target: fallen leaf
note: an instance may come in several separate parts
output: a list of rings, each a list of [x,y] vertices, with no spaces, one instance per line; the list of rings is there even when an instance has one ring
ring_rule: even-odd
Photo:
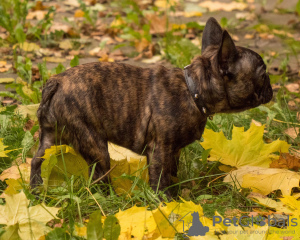
[[[73,48],[72,41],[70,40],[65,40],[61,42],[60,42],[59,46],[61,49],[68,50]]]
[[[272,31],[273,33],[278,35],[285,36],[292,38],[293,38],[293,35],[288,32],[281,30],[273,29]]]
[[[66,61],[64,58],[56,57],[45,57],[44,56],[43,61],[55,63],[62,63]]]
[[[10,152],[15,150],[16,149],[10,150],[4,150],[9,146],[5,146],[3,143],[3,138],[0,138],[0,157],[8,157],[6,154]]]
[[[262,126],[262,123],[259,122],[253,119],[252,118],[251,123],[252,123],[256,125],[257,126]]]
[[[124,172],[125,174],[138,177],[148,183],[149,179],[147,165],[147,157],[139,155],[125,148],[116,145],[111,143],[108,144],[108,149],[110,156],[110,166],[118,165],[110,172],[110,178],[112,179],[112,183],[116,192],[116,193],[120,194],[130,192],[131,186],[132,188],[132,183],[130,179],[119,178]]]
[[[153,34],[163,34],[167,32],[165,31],[169,31],[173,28],[172,27],[169,23],[168,29],[167,26],[167,17],[166,15],[162,16],[158,16],[157,14],[148,14],[144,17],[150,22],[150,33]]]
[[[59,23],[54,22],[53,25],[52,24],[49,30],[49,32],[51,32],[55,33],[55,31],[62,31],[66,33],[72,28],[70,26]]]
[[[140,53],[146,49],[146,48],[150,46],[151,43],[145,38],[142,38],[142,40],[139,40],[135,41],[135,46],[136,50]]]
[[[200,17],[204,14],[202,12],[192,11],[190,12],[184,12],[184,17],[190,18],[191,17]]]
[[[266,40],[270,40],[274,39],[275,36],[273,34],[265,33],[261,33],[260,32],[259,37]]]
[[[239,13],[235,13],[237,14],[235,15],[237,19],[244,19],[250,21],[252,21],[256,19],[257,17],[255,13],[243,12],[237,12]]]
[[[254,39],[255,38],[255,34],[245,34],[244,39]]]
[[[297,106],[296,107],[296,103],[292,100],[291,100],[289,101],[288,102],[288,106],[291,110],[295,110]]]
[[[63,3],[63,4],[74,7],[80,7],[80,5],[78,1],[76,0],[65,0]]]
[[[26,17],[27,20],[31,20],[35,19],[40,20],[44,19],[46,14],[47,14],[47,11],[45,11],[37,10],[39,11],[29,12]]]
[[[93,49],[89,51],[89,55],[93,56],[97,56],[97,55],[101,50],[101,48],[99,47],[95,47],[97,48],[93,48]]]
[[[205,1],[198,4],[202,7],[207,9],[212,12],[215,11],[226,11],[230,12],[234,10],[239,10],[241,11],[246,9],[247,8],[247,4],[240,2],[236,2],[234,1],[227,3],[216,1]]]
[[[33,12],[34,11],[45,10],[48,8],[45,6],[44,6],[42,1],[37,1],[34,7],[32,7]]]
[[[89,176],[88,171],[89,167],[86,162],[79,153],[75,152],[75,151],[72,147],[65,145],[60,145],[58,146],[53,146],[45,150],[45,155],[43,156],[44,160],[41,167],[41,174],[43,181],[43,185],[46,190],[49,186],[53,187],[62,186],[65,182],[65,174],[69,177],[73,176],[75,177],[74,181],[82,176],[87,180]],[[66,166],[67,172],[65,173],[64,166]]]
[[[260,204],[261,205],[276,211],[277,212],[282,213],[289,214],[293,213],[293,210],[281,202],[278,202],[270,198],[259,196],[251,196],[253,195],[246,197],[250,199],[251,199],[256,202]]]
[[[290,145],[286,142],[279,140],[277,140],[269,144],[265,144],[263,140],[264,129],[264,125],[259,127],[252,123],[250,126],[250,129],[244,132],[244,127],[233,127],[232,134],[232,140],[227,140],[223,133],[224,132],[215,132],[209,129],[205,129],[203,136],[204,141],[200,143],[204,149],[211,149],[210,154],[209,161],[219,161],[223,164],[233,166],[238,168],[246,165],[251,166],[269,167],[269,166],[273,159],[277,159],[280,157],[271,153],[278,152],[288,152]]]
[[[36,114],[37,110],[39,106],[39,104],[32,104],[30,105],[18,105],[18,106],[15,110],[15,112],[20,112],[18,113],[24,117],[24,118],[28,117],[33,120],[36,121],[38,120]]]
[[[45,225],[46,223],[54,218],[60,209],[61,208],[49,207],[45,206],[44,204],[40,204],[35,206],[28,207],[30,201],[25,196],[24,192],[22,192],[17,194],[5,196],[6,204],[0,206],[0,223],[7,226],[3,228],[7,231],[0,237],[3,239],[11,239],[12,230],[17,237],[19,237],[15,239],[29,240],[28,239],[38,239],[46,233],[52,229]],[[33,237],[32,233],[34,233],[34,238]]]
[[[298,157],[291,155],[288,153],[281,153],[279,159],[272,162],[270,166],[272,168],[276,168],[291,169],[297,172],[299,171],[300,165],[300,160]]]
[[[124,56],[123,52],[119,49],[116,50],[109,54],[109,57],[113,59],[117,62],[118,61],[123,61],[129,58],[125,56]]]
[[[27,52],[31,52],[39,50],[40,48],[37,44],[33,43],[24,42],[24,43],[19,45],[21,49]]]
[[[25,182],[29,182],[30,178],[30,172],[31,168],[30,167],[30,163],[26,162],[25,163],[21,163],[21,164],[17,166],[15,165],[8,168],[3,171],[0,176],[0,180],[3,181],[6,179],[14,179],[16,180],[21,178],[21,177],[23,178]]]
[[[162,8],[168,8],[172,6],[176,6],[178,4],[178,0],[157,0],[155,1],[154,2],[155,6]]]
[[[6,83],[13,83],[14,82],[14,78],[0,78],[0,82],[1,84]],[[1,61],[0,64],[0,69],[2,66],[1,65]]]
[[[152,58],[147,59],[143,59],[142,62],[149,64],[157,63],[158,61],[162,60],[162,56],[160,55],[155,55],[157,56],[153,56]]]
[[[284,197],[280,198],[281,199],[279,200],[291,209],[293,210],[293,214],[299,217],[300,215],[300,201],[299,201],[293,196],[282,196]]]
[[[236,35],[232,35],[232,39],[237,42],[238,40],[239,42],[239,37]]]
[[[294,139],[298,136],[299,132],[299,127],[291,127],[293,128],[289,128],[284,131],[285,133],[286,134],[292,138]]]
[[[297,83],[288,83],[290,84],[286,84],[285,86],[289,92],[299,93],[299,84]]]
[[[104,53],[102,55],[98,60],[101,62],[114,62],[114,59],[110,58],[108,54]]]
[[[255,192],[262,193],[260,194],[267,195],[276,190],[281,190],[283,195],[291,195],[292,188],[299,188],[300,174],[284,169],[271,168],[267,168],[252,166],[244,166],[232,172],[224,178],[224,182],[230,183],[231,184],[238,188],[242,187],[245,188],[251,188]]]
[[[74,14],[75,19],[76,18],[80,18],[84,17],[84,13],[85,14],[82,10],[78,9],[80,10],[76,10]]]
[[[7,187],[4,191],[5,194],[11,195],[18,194],[23,188],[23,184],[22,186],[23,181],[20,177],[19,179],[9,179],[5,180],[5,181],[7,185]],[[2,196],[0,197],[6,197],[4,196],[6,195]]]

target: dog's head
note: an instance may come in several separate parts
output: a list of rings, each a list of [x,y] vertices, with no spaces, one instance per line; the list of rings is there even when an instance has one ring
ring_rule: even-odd
[[[202,99],[210,112],[239,112],[269,102],[272,98],[273,94],[269,77],[266,71],[266,67],[260,55],[249,49],[236,46],[227,31],[222,29],[214,18],[210,18],[207,22],[203,33],[202,46],[202,56],[195,58],[189,68],[192,78],[196,80],[197,87]]]

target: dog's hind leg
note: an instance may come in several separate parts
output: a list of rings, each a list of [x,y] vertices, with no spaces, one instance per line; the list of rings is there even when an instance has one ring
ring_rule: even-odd
[[[93,180],[96,180],[104,175],[110,168],[110,158],[108,150],[108,144],[106,139],[104,135],[94,130],[91,126],[87,127],[86,124],[80,124],[77,128],[72,130],[78,133],[76,137],[74,138],[72,143],[76,151],[78,151],[86,161],[89,166],[89,173],[91,174],[94,164],[96,163],[95,170],[93,176]],[[108,177],[104,177],[103,181],[107,181]]]
[[[30,185],[32,189],[39,185],[40,184],[42,184],[41,171],[41,167],[42,163],[44,160],[42,157],[44,156],[45,152],[46,149],[51,147],[51,146],[55,145],[55,131],[52,127],[44,128],[41,127],[40,131],[39,138],[40,141],[38,150],[31,162],[31,164]]]

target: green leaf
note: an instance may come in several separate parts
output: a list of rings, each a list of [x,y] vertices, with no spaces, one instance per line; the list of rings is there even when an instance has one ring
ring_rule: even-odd
[[[101,210],[99,210],[94,212],[90,215],[90,219],[87,225],[87,240],[99,240],[103,239],[103,232],[102,223],[101,221],[102,215],[100,211]]]
[[[21,143],[22,148],[23,146],[22,155],[22,159],[25,160],[26,154],[31,148],[33,146],[34,142],[33,136],[31,135],[30,131],[26,131],[23,139]]]
[[[18,233],[19,226],[18,225],[20,224],[16,223],[18,224],[10,225],[9,226],[5,228],[5,232],[2,236],[1,234],[0,240],[19,240],[21,239]]]
[[[46,64],[44,61],[43,63],[39,63],[38,66],[39,72],[41,76],[42,81],[45,83],[49,78],[48,70],[47,69]]]
[[[297,4],[296,5],[296,10],[299,16],[300,14],[300,0],[298,0]]]
[[[87,180],[89,176],[88,171],[89,168],[86,161],[82,157],[79,153],[78,153],[72,148],[66,145],[60,145],[58,146],[53,146],[50,148],[45,150],[45,155],[42,157],[46,160],[42,164],[41,174],[44,182],[44,187],[46,188],[50,186],[53,187],[62,186],[66,186],[66,180],[71,178],[73,174],[74,182],[74,186],[77,186],[78,180],[79,179],[83,178]]]
[[[228,19],[226,17],[222,17],[224,18],[221,18],[220,23],[221,27],[224,28],[228,26]]]
[[[47,234],[45,238],[47,240],[68,240],[70,239],[70,235],[64,230],[61,228],[55,228],[55,229]]]
[[[25,33],[22,25],[21,24],[20,22],[19,24],[16,25],[18,26],[16,26],[14,31],[16,39],[19,43],[21,43],[25,42],[26,38],[26,34]]]
[[[109,216],[105,219],[104,226],[104,238],[107,240],[117,240],[120,234],[121,227],[120,226],[118,219],[114,216]]]
[[[79,64],[79,58],[76,54],[76,56],[73,56],[75,57],[71,60],[70,65],[72,67],[78,66]]]
[[[64,66],[60,63],[59,63],[57,67],[55,69],[56,74],[58,74],[64,72],[66,70]]]
[[[56,156],[55,155],[51,155],[50,158],[46,158],[43,162],[41,166],[41,176],[43,180],[43,185],[46,190],[48,187],[49,178],[51,174],[53,167],[57,164],[58,160]]]

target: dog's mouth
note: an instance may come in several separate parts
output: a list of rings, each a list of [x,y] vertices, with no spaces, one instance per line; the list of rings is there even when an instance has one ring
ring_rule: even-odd
[[[258,105],[267,103],[271,101],[273,97],[273,92],[268,75],[267,76],[265,79],[264,85],[263,86],[258,93],[254,92],[255,101]]]
[[[256,105],[257,103],[258,105],[267,103],[271,101],[273,96],[273,91],[271,87],[272,86],[268,87],[261,92],[261,94],[254,93],[255,101]]]

